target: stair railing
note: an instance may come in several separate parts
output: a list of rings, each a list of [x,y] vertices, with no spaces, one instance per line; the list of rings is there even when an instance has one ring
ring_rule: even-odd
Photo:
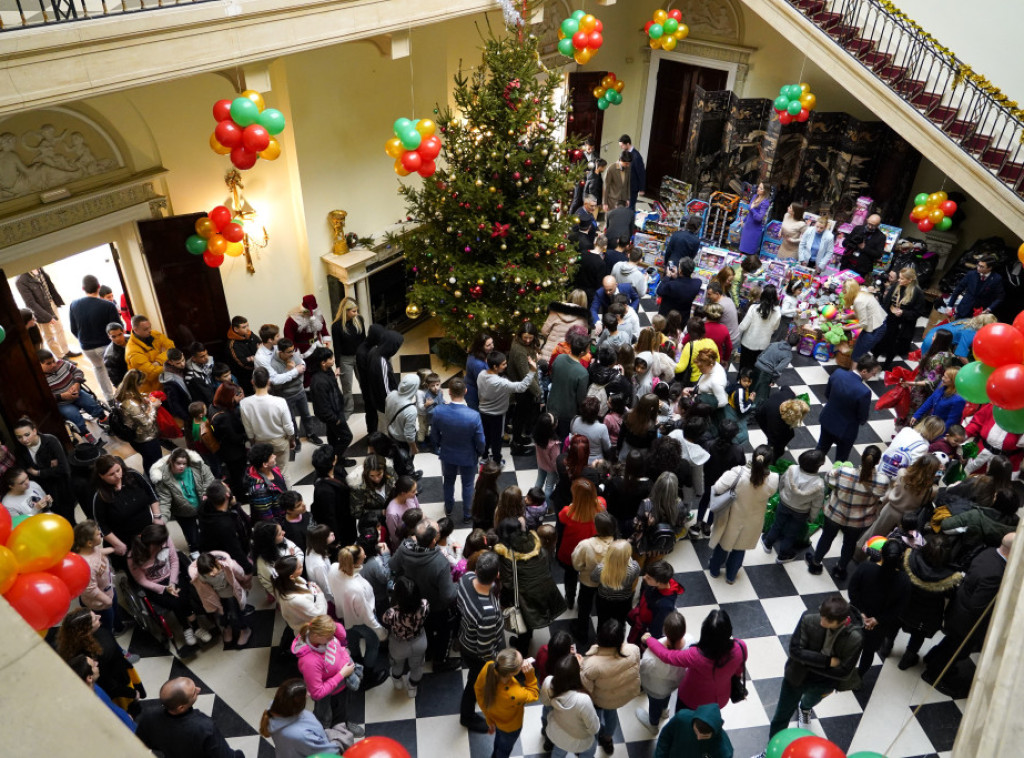
[[[9,32],[23,29],[116,16],[216,1],[218,0],[111,0],[110,4],[105,0],[14,0],[14,10],[9,2],[0,7],[0,32]]]

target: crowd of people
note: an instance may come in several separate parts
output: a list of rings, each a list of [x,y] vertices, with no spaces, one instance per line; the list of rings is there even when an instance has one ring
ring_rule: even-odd
[[[196,342],[181,349],[138,314],[125,327],[90,276],[73,308],[76,334],[94,368],[104,401],[91,394],[67,347],[39,351],[39,362],[63,415],[82,436],[72,454],[28,418],[19,419],[3,503],[15,516],[54,511],[75,524],[75,549],[91,565],[92,580],[56,636],[58,652],[148,746],[167,755],[230,754],[212,722],[193,708],[200,689],[188,678],[162,684],[158,708],[139,710],[145,689],[114,636],[132,622],[119,606],[112,574],[119,571],[180,629],[183,648],[196,652],[216,637],[242,648],[251,638],[249,595],[255,578],[286,621],[277,654],[294,657],[300,676],[282,683],[259,728],[283,757],[338,752],[364,734],[347,709],[350,692],[386,683],[415,699],[425,670],[469,669],[459,719],[469,731],[494,734],[494,758],[508,757],[522,728],[524,706],[542,701],[545,748],[557,756],[611,754],[620,710],[643,692],[648,704],[634,715],[658,742],[657,756],[684,755],[697,743],[711,755],[731,755],[722,713],[743,698],[747,649],[724,610],[712,609],[693,636],[675,605],[684,591],[670,562],[678,540],[709,541],[708,573],[714,581],[739,582],[746,552],[761,548],[780,564],[801,559],[818,575],[837,536],[843,541],[831,575],[850,595],[833,594],[795,622],[771,733],[810,722],[812,708],[832,691],[855,689],[875,658],[889,655],[900,631],[910,634],[898,667],[913,668],[926,639],[945,633],[924,657],[923,678],[957,695],[970,683],[961,661],[978,646],[1014,537],[1022,494],[1014,476],[1022,456],[1017,437],[998,429],[989,407],[967,407],[954,380],[980,322],[937,328],[928,335],[912,386],[912,405],[889,445],[870,445],[851,464],[852,448],[872,406],[871,382],[893,346],[867,331],[850,367],[830,373],[816,448],[787,459],[790,444],[811,408],[781,381],[796,345],[772,285],[749,304],[739,300],[734,282],[760,263],[721,271],[696,309],[691,224],[669,242],[671,265],[659,286],[660,312],[642,329],[636,309],[648,286],[625,232],[606,253],[602,236],[583,254],[575,290],[538,325],[524,320],[503,351],[498,336],[482,332],[468,351],[465,372],[442,385],[437,373],[399,375],[393,366],[403,335],[361,320],[356,302],[345,298],[331,324],[308,295],[281,327],[232,318],[223,363]],[[853,308],[881,310],[883,324],[914,299],[912,278],[900,270],[887,292],[848,291]],[[417,457],[431,454],[440,459],[445,516],[433,520],[419,506]],[[528,491],[499,485],[505,451],[536,457],[537,480]],[[309,504],[296,489],[287,464],[304,438],[317,476]],[[368,451],[361,465],[349,456],[356,379],[364,404]],[[95,431],[110,431],[140,453],[139,471],[104,451]],[[569,610],[577,610],[571,629],[538,646],[533,636]],[[767,441],[745,453],[751,424]],[[176,520],[187,548],[180,552],[167,525]],[[457,525],[469,530],[462,546],[451,539]]]

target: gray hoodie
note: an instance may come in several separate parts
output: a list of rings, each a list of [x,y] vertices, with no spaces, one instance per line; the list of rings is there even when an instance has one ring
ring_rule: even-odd
[[[547,736],[555,745],[569,753],[581,753],[592,746],[601,724],[591,699],[586,693],[574,690],[567,691],[556,697],[552,697],[552,676],[548,676],[543,683],[540,696],[542,704],[550,706],[552,710],[548,717]]]
[[[611,273],[619,284],[630,283],[641,297],[646,295],[648,288],[648,278],[642,265],[635,264],[628,261],[620,261],[614,265]]]
[[[781,501],[788,509],[801,513],[807,513],[809,521],[814,521],[822,509],[824,497],[824,483],[820,475],[806,473],[797,465],[792,465],[784,473],[781,480],[779,492]]]
[[[450,566],[447,559],[437,546],[426,548],[420,546],[414,538],[406,538],[398,548],[390,559],[390,568],[394,574],[408,577],[414,581],[422,594],[428,601],[433,609],[446,609],[455,601],[457,593],[457,584],[452,581]]]
[[[303,758],[315,754],[339,754],[339,747],[329,740],[323,727],[311,711],[303,710],[298,715],[286,718],[271,715],[268,724],[271,738],[274,744],[277,758]]]

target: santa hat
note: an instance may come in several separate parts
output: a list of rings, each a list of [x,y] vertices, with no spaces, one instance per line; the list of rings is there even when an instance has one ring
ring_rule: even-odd
[[[301,302],[304,309],[311,312],[317,309],[317,300],[313,294],[310,294],[303,297]]]

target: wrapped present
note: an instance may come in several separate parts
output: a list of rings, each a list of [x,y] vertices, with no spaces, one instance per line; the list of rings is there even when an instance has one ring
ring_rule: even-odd
[[[917,375],[917,370],[912,370],[897,366],[890,371],[884,372],[884,382],[885,386],[889,386],[898,385],[905,381],[913,381]]]
[[[910,407],[911,397],[909,388],[899,385],[892,387],[883,394],[875,404],[876,410],[893,409],[895,410],[897,418],[904,418],[908,415]]]

